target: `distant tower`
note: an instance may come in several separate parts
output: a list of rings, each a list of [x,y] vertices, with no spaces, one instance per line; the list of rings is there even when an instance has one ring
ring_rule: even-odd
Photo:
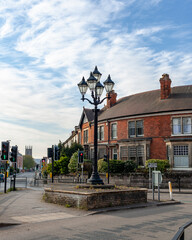
[[[30,155],[32,158],[32,146],[25,146],[25,155]]]

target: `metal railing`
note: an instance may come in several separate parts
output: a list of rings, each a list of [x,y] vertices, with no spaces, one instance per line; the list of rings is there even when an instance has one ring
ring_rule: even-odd
[[[189,227],[192,223],[192,221],[189,222],[180,227],[178,231],[172,239],[173,240],[184,240],[185,239],[185,235],[184,232],[185,234],[185,229]]]
[[[21,187],[19,188],[27,188],[27,177],[23,178],[15,178],[15,187],[17,188]],[[12,176],[10,179],[10,188],[13,188],[14,184],[14,179]]]
[[[79,177],[71,177],[60,179],[62,178],[56,178],[55,176],[54,181],[55,185],[57,183],[86,183],[87,179],[85,177],[83,180]],[[35,178],[30,182],[30,186],[37,187],[42,187],[47,184],[51,184],[52,182],[52,180],[47,178]]]

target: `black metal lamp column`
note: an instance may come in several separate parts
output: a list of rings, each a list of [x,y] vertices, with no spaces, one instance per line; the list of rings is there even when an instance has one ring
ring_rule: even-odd
[[[110,93],[113,89],[114,83],[111,79],[110,74],[107,79],[104,83],[104,86],[100,83],[100,79],[102,74],[98,71],[97,66],[96,66],[93,72],[90,73],[90,77],[87,79],[87,83],[83,77],[81,82],[78,85],[80,91],[82,95],[82,101],[86,100],[95,107],[94,110],[94,159],[92,175],[91,176],[89,180],[88,178],[88,183],[93,184],[103,184],[103,180],[100,177],[97,168],[97,150],[98,142],[97,144],[98,138],[97,139],[98,133],[98,111],[97,106],[102,103],[105,99],[110,99]],[[91,92],[91,96],[93,100],[93,102],[83,96],[87,93],[88,86]],[[106,97],[101,100],[100,100],[104,87],[107,93],[107,97]]]

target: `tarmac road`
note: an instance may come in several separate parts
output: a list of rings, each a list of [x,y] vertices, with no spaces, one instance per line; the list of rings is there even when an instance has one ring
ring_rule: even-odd
[[[15,225],[4,227],[0,224],[0,240],[6,240],[13,239],[17,240],[38,239],[54,240],[61,239],[76,240],[95,239],[103,240],[101,239],[109,240],[118,239],[143,240],[160,239],[167,240],[172,238],[180,226],[192,219],[192,194],[174,194],[173,197],[177,200],[181,200],[184,204],[175,205],[157,206],[129,209],[120,209],[117,211],[112,211],[96,214],[92,211],[89,212],[60,206],[54,204],[46,203],[42,200],[43,190],[25,190],[13,192],[6,194],[0,194],[0,223],[12,223],[20,225]],[[187,231],[186,239],[192,239],[192,228]],[[168,192],[161,194],[161,199],[165,200],[169,198]],[[149,197],[151,197],[151,193],[149,193]]]

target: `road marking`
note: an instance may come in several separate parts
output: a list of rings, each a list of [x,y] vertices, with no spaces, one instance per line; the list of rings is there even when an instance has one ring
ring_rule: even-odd
[[[60,212],[58,213],[50,213],[34,215],[22,216],[15,216],[11,218],[14,220],[16,220],[21,222],[34,223],[40,222],[53,220],[57,220],[62,219],[76,217],[73,215],[65,213],[60,213]]]

